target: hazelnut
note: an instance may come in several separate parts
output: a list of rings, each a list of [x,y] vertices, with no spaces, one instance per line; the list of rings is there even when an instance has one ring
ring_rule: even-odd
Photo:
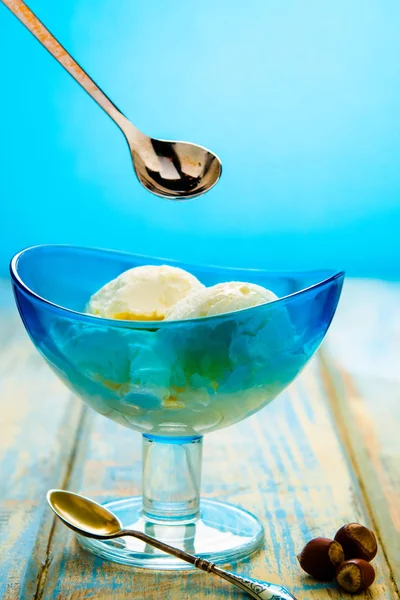
[[[354,558],[359,558],[369,562],[377,555],[377,541],[373,532],[361,524],[355,523],[349,523],[351,524],[344,525],[336,534],[334,539],[342,545],[345,554],[346,560]]]
[[[302,569],[311,576],[321,581],[331,581],[335,576],[336,568],[344,559],[344,552],[339,542],[330,539],[319,537],[308,542],[297,558]]]
[[[340,588],[349,593],[356,593],[364,591],[371,586],[375,578],[375,572],[373,566],[365,560],[356,558],[343,562],[337,567],[336,576],[336,580]]]

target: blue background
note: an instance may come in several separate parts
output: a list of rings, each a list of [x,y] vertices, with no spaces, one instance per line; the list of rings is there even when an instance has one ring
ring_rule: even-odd
[[[400,35],[400,3],[396,0],[338,0],[328,3],[317,0],[209,0],[195,1],[127,0],[30,0],[30,6],[138,127],[156,137],[188,140],[208,146],[222,157],[224,171],[221,183],[208,194],[189,203],[171,203],[146,193],[136,181],[122,133],[2,4],[0,8],[1,95],[0,100],[0,275],[6,275],[10,254],[27,245],[48,242],[71,243],[109,247],[200,262],[285,269],[336,266],[346,268],[349,274],[400,278]]]

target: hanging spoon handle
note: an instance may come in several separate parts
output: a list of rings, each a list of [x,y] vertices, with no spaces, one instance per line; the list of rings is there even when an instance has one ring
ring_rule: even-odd
[[[37,39],[48,51],[104,110],[116,123],[122,130],[126,126],[128,122],[126,118],[122,113],[108,97],[98,86],[36,16],[30,8],[21,0],[1,0],[4,4]]]

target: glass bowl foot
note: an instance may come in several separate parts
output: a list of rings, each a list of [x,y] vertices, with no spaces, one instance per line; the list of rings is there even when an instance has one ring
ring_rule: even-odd
[[[201,518],[195,522],[174,524],[147,521],[143,516],[141,496],[113,501],[104,505],[120,519],[124,528],[138,530],[172,545],[216,563],[234,562],[251,554],[262,545],[264,538],[263,527],[256,517],[244,510],[229,504],[212,500],[201,500]],[[193,569],[193,566],[147,545],[132,537],[121,538],[107,541],[91,539],[77,536],[80,543],[83,547],[100,557],[110,561],[143,568],[162,570],[174,570]]]

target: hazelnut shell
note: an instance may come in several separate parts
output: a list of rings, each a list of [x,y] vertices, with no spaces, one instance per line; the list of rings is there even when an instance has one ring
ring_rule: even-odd
[[[334,579],[336,571],[336,567],[344,560],[344,553],[340,544],[333,540],[326,538],[315,538],[306,544],[302,551],[297,558],[302,569],[307,573],[316,579],[322,581],[330,581]]]
[[[369,562],[377,555],[377,541],[374,533],[366,527],[357,523],[349,523],[338,530],[334,539],[342,545],[345,555],[347,561],[354,558],[359,558]]]
[[[344,562],[339,565],[336,571],[336,580],[340,588],[349,593],[358,593],[364,591],[370,587],[374,581],[375,577],[375,571],[372,565],[365,560],[356,558]]]

